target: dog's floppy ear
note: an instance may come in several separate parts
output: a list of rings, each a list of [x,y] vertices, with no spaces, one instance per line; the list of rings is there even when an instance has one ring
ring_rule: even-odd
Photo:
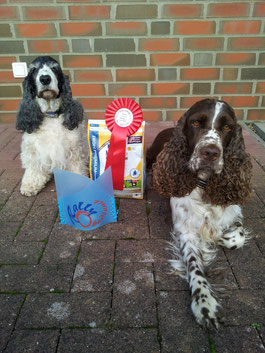
[[[33,75],[34,69],[33,67],[23,81],[23,98],[20,104],[19,109],[17,115],[16,128],[24,132],[31,133],[39,127],[42,121],[43,116],[38,104],[35,100],[36,94],[36,87],[34,77]]]
[[[64,120],[63,125],[70,130],[74,130],[73,129],[78,127],[79,125],[83,120],[83,108],[81,104],[77,101],[72,98],[72,94],[69,81],[68,76],[62,74],[62,78],[60,95],[62,100],[62,105],[61,109],[64,115]]]
[[[220,175],[211,176],[208,181],[204,195],[204,201],[217,205],[224,206],[244,203],[248,198],[252,190],[251,184],[252,172],[251,156],[245,151],[245,146],[241,126],[237,123],[234,135],[231,139],[228,146],[224,151],[224,168]]]
[[[186,137],[184,133],[186,121],[188,113],[185,113],[181,118],[178,123],[169,142],[165,144],[162,150],[157,156],[156,161],[153,165],[153,186],[159,193],[167,197],[182,197],[191,192],[196,185],[197,179],[188,168],[187,168],[191,153],[189,150]]]

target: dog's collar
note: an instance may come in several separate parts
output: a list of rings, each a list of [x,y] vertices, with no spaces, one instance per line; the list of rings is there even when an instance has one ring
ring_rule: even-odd
[[[197,184],[197,188],[198,187],[204,190],[205,190],[207,183],[208,182],[201,179],[199,179]]]
[[[59,110],[58,110],[54,112],[47,112],[43,115],[46,117],[51,118],[58,118],[59,114]]]

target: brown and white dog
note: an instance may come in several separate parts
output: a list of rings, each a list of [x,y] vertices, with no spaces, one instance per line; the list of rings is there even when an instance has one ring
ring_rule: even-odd
[[[246,153],[241,128],[237,121],[233,110],[226,102],[213,99],[205,99],[194,104],[181,118],[175,128],[162,131],[157,137],[147,154],[149,162],[153,163],[153,184],[155,189],[162,194],[170,198],[173,226],[171,245],[175,258],[170,261],[174,271],[187,280],[189,284],[192,300],[191,308],[198,323],[206,327],[213,325],[217,329],[220,321],[219,313],[220,305],[213,287],[207,277],[207,273],[216,254],[217,244],[231,249],[235,249],[243,246],[248,236],[248,231],[242,226],[242,214],[240,206],[247,198],[252,190],[250,184],[252,167],[250,156]]]

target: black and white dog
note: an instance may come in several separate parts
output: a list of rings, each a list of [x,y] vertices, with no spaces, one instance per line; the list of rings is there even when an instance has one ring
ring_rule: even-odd
[[[18,110],[16,128],[23,131],[21,150],[21,156],[22,166],[25,170],[20,190],[23,195],[29,196],[37,194],[45,185],[52,176],[52,170],[54,167],[71,171],[80,174],[87,175],[87,149],[85,135],[83,125],[83,109],[80,103],[72,98],[72,94],[68,78],[63,72],[58,62],[51,57],[47,56],[40,56],[33,61],[29,68],[29,72],[23,83],[23,99]]]

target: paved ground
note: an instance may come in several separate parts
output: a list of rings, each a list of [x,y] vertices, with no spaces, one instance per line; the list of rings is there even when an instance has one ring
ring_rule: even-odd
[[[254,189],[251,199],[244,208],[245,224],[252,229],[253,240],[242,250],[219,252],[218,262],[226,268],[225,282],[230,290],[222,301],[226,322],[219,332],[207,334],[195,323],[190,311],[190,300],[187,285],[180,279],[169,273],[167,262],[171,255],[166,249],[166,241],[170,239],[170,214],[167,200],[160,197],[149,189],[144,200],[120,200],[118,223],[105,226],[92,232],[80,232],[71,227],[59,225],[57,203],[54,183],[50,182],[43,192],[34,197],[24,197],[18,192],[22,173],[19,156],[21,136],[12,125],[0,125],[0,339],[0,352],[9,353],[105,353],[165,353],[186,352],[249,353],[264,352],[265,332],[265,148],[245,130],[244,134],[248,151],[253,155],[254,173]],[[174,123],[147,125],[147,145],[151,142],[157,131]]]

